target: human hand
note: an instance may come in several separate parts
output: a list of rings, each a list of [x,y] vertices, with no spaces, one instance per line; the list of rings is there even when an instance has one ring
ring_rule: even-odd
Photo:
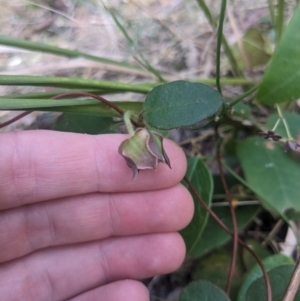
[[[186,226],[193,215],[193,204],[190,194],[179,182],[185,174],[186,164],[184,155],[180,148],[167,139],[164,144],[172,165],[172,171],[164,164],[159,164],[156,172],[149,170],[143,171],[132,181],[132,171],[118,153],[118,147],[126,135],[106,135],[94,136],[44,131],[27,131],[18,133],[0,133],[0,300],[7,301],[42,301],[67,300],[144,301],[149,300],[147,289],[139,282],[135,280],[171,272],[179,267],[185,257],[185,247],[182,239],[176,231]]]

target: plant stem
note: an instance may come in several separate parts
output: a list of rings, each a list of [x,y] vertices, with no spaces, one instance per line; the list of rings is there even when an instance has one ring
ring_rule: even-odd
[[[234,235],[230,230],[222,221],[212,210],[205,202],[197,191],[193,185],[185,175],[184,179],[192,193],[194,194],[201,204],[205,209],[211,216],[228,234],[232,236]],[[266,270],[261,260],[255,252],[244,242],[239,238],[238,237],[238,242],[254,257],[261,268],[264,278],[266,286],[267,292],[267,301],[272,301],[272,292],[269,278]]]
[[[220,83],[220,73],[221,53],[221,48],[223,33],[223,25],[225,17],[226,8],[227,0],[222,0],[221,9],[220,13],[218,30],[217,35],[217,41],[216,60],[216,85],[218,90],[222,95],[222,91]]]
[[[221,161],[221,149],[222,141],[218,142],[220,143],[217,142],[217,163],[223,187],[226,195],[226,199],[229,204],[232,219],[233,231],[233,246],[231,262],[229,273],[226,286],[226,292],[229,297],[230,295],[230,291],[232,280],[234,274],[237,255],[238,239],[238,230],[236,216],[233,204],[231,195],[229,191],[227,183],[225,178],[223,169]],[[216,127],[215,132],[216,142],[219,137],[218,133],[218,129]]]
[[[279,117],[282,121],[284,125],[287,135],[288,140],[293,140],[293,137],[291,135],[288,124],[287,124],[286,120],[283,115],[279,105],[277,103],[276,106],[278,113]]]
[[[273,0],[268,0],[268,4],[270,16],[271,18],[272,24],[275,28],[276,20],[275,15],[275,11],[274,7]]]
[[[98,100],[111,108],[117,112],[122,116],[124,115],[124,111],[120,108],[111,102],[107,100],[101,96],[97,95],[87,92],[67,92],[55,96],[50,99],[59,99],[71,96],[85,96],[93,98]],[[28,111],[22,113],[15,117],[1,124],[0,123],[0,128],[4,127],[16,121],[29,114],[34,111]],[[136,126],[139,126],[136,122],[132,120],[131,122]]]
[[[131,116],[133,115],[133,112],[129,111],[126,111],[124,115],[124,121],[128,132],[131,137],[133,136],[135,131],[134,130],[131,120]]]
[[[1,124],[0,123],[0,128],[2,128],[9,125],[22,118],[30,114],[31,113],[33,112],[31,111],[28,111],[24,112],[18,115],[13,118],[12,118],[5,122]]]
[[[230,101],[229,107],[230,109],[235,105],[245,98],[246,97],[254,92],[258,89],[259,85],[257,85],[253,87],[239,96],[231,102]]]
[[[67,92],[55,96],[50,99],[58,99],[71,96],[85,96],[90,97],[96,99],[110,107],[120,114],[122,116],[124,115],[124,111],[115,105],[111,102],[107,100],[101,96],[97,95],[87,92]]]
[[[217,23],[213,17],[207,5],[204,0],[196,0],[203,11],[208,21],[215,30],[217,26]]]
[[[157,77],[159,81],[166,82],[159,72],[153,67],[150,64],[139,51],[136,50],[134,42],[129,35],[124,27],[119,21],[117,17],[113,12],[111,9],[107,8],[103,2],[101,1],[103,6],[109,14],[110,14],[118,28],[122,33],[129,44],[131,49],[137,53],[139,57],[135,56],[136,55],[133,56],[136,60],[139,63],[151,73]]]
[[[148,93],[153,89],[149,85],[133,84],[129,84],[117,82],[88,79],[77,78],[63,77],[37,76],[27,75],[0,75],[0,85],[18,85],[25,86],[29,85],[34,86],[51,86],[64,88],[83,89],[105,89],[116,92],[124,92],[126,91],[142,93]]]
[[[281,120],[280,117],[276,122],[273,128],[272,129],[272,130],[274,133]]]
[[[225,53],[228,59],[231,66],[232,71],[235,76],[238,76],[243,77],[242,73],[239,69],[237,62],[229,45],[224,35],[222,33],[222,41],[224,48]],[[215,19],[212,15],[207,5],[204,0],[196,0],[203,11],[208,21],[214,30],[218,29],[217,28],[217,23]]]
[[[278,43],[281,37],[283,31],[284,21],[284,14],[285,4],[285,0],[279,0],[278,5],[277,15],[276,22],[276,42]]]
[[[13,47],[46,53],[49,53],[57,55],[62,56],[73,58],[80,57],[86,58],[86,59],[103,63],[127,68],[137,70],[141,70],[141,68],[127,64],[129,63],[120,62],[104,58],[96,56],[79,51],[66,49],[41,43],[11,37],[7,36],[0,35],[0,45],[12,46]]]

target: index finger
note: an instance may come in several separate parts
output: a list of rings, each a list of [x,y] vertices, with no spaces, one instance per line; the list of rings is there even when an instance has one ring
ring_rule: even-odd
[[[125,160],[118,154],[118,148],[121,142],[129,136],[121,134],[113,134],[93,136],[81,134],[67,133],[48,131],[27,131],[23,132],[0,133],[0,208],[4,209],[41,201],[94,192],[118,192],[141,191],[160,189],[170,187],[178,183],[184,176],[186,169],[186,162],[184,153],[176,144],[168,140],[164,140],[164,145],[172,165],[172,170],[165,164],[159,164],[156,171],[150,170],[141,171],[136,179],[132,182],[132,171],[126,164]]]

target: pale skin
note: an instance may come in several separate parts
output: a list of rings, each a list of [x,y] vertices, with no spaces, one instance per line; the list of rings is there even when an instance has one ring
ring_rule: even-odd
[[[132,172],[118,152],[118,145],[128,136],[119,134],[94,136],[44,131],[28,131],[16,133],[0,133],[0,301],[61,301],[65,300],[80,301],[149,301],[149,294],[146,287],[137,280],[160,274],[170,273],[180,266],[185,256],[185,248],[183,240],[177,232],[188,224],[193,214],[193,201],[188,191],[179,183],[186,172],[186,159],[181,149],[171,141],[166,140],[164,144],[172,165],[170,170],[167,165],[160,163],[156,171],[151,170],[141,171],[136,179],[132,181]]]

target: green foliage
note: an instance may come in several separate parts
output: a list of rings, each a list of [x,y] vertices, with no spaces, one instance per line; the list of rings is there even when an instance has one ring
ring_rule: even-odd
[[[270,51],[271,47],[260,31],[256,28],[251,28],[246,31],[242,39],[243,54],[239,49],[238,44],[234,45],[233,50],[236,55],[237,61],[240,69],[244,70],[258,66],[265,65],[269,60],[271,56]]]
[[[262,203],[271,208],[280,215],[283,216],[287,210],[300,211],[300,205],[299,200],[300,196],[300,192],[298,188],[298,180],[300,176],[300,167],[299,162],[297,162],[288,156],[284,151],[282,146],[272,141],[265,141],[260,138],[251,137],[238,144],[237,151],[237,155],[240,160],[246,179],[255,192],[261,199]]]
[[[268,273],[270,279],[272,290],[272,301],[282,301],[285,292],[288,285],[293,272],[295,266],[290,264],[278,266],[270,270]],[[246,301],[254,301],[252,300],[261,301],[265,301],[267,297],[266,294],[266,290],[264,280],[262,276],[253,282],[249,287],[246,293]],[[299,288],[296,295],[293,301],[300,301],[300,290]]]
[[[230,251],[224,248],[213,251],[213,252],[197,261],[194,266],[192,272],[192,280],[206,280],[211,282],[219,287],[224,290],[226,289],[228,274],[230,268],[231,260],[232,255]],[[234,301],[238,291],[239,287],[241,284],[243,276],[245,271],[241,254],[239,251],[237,258],[235,266],[235,270],[232,281],[231,288],[231,297]]]
[[[300,115],[295,113],[288,112],[284,112],[283,115],[288,125],[291,134],[293,138],[297,139],[298,136],[300,136]],[[279,117],[277,113],[273,113],[275,114],[270,115],[267,121],[266,127],[269,129],[272,129]],[[287,134],[283,122],[281,122],[276,129],[276,133],[277,133],[283,137],[287,138]]]
[[[300,87],[299,83],[300,79],[300,30],[299,32],[300,24],[300,6],[299,4],[292,18],[284,32],[267,69],[261,83],[257,94],[257,98],[259,102],[272,105],[272,104],[295,100],[300,97]]]
[[[262,273],[261,269],[257,263],[249,272],[244,279],[239,291],[237,301],[245,301],[246,299],[246,294],[250,286],[255,280],[260,278],[261,276],[262,278]],[[263,261],[266,271],[269,271],[274,268],[280,266],[288,264],[293,264],[294,262],[292,258],[290,257],[279,254],[275,255],[273,255],[266,258]]]
[[[12,37],[0,36],[0,44],[32,51],[37,51],[72,58],[80,57],[114,66],[130,72],[157,78],[157,82],[145,83],[130,83],[112,80],[103,80],[72,77],[21,75],[0,75],[0,86],[26,86],[43,87],[40,92],[4,95],[0,96],[0,110],[54,111],[63,113],[53,125],[53,130],[89,134],[116,133],[123,122],[121,115],[126,112],[134,116],[134,120],[128,119],[138,131],[145,131],[144,126],[159,131],[188,127],[192,134],[183,144],[186,152],[193,154],[189,160],[186,175],[205,203],[232,232],[232,216],[226,198],[226,192],[220,180],[221,169],[216,165],[216,140],[223,139],[221,150],[221,160],[235,176],[225,175],[231,200],[239,204],[234,208],[239,232],[247,237],[247,227],[263,209],[257,203],[245,206],[247,200],[259,199],[264,208],[287,221],[300,215],[300,192],[298,186],[300,175],[299,155],[300,117],[294,101],[300,98],[300,5],[296,9],[286,29],[284,31],[284,0],[279,0],[276,9],[269,0],[271,16],[278,44],[273,55],[267,35],[258,27],[248,29],[244,34],[240,44],[230,47],[222,30],[226,9],[226,0],[220,1],[220,15],[217,21],[205,0],[196,0],[214,31],[218,31],[216,69],[215,78],[178,80],[167,82],[168,75],[156,68],[157,63],[150,62],[147,55],[135,49],[136,44],[123,24],[119,15],[108,9],[119,30],[130,45],[133,57],[146,70],[129,63],[112,60],[76,50],[72,50]],[[231,236],[211,217],[193,194],[195,210],[193,218],[189,225],[180,232],[186,244],[187,255],[194,263],[189,275],[194,280],[183,289],[179,301],[230,301],[229,297],[222,290],[226,286],[232,254],[225,244],[231,241]],[[248,251],[239,248],[230,295],[236,301],[267,300],[265,282],[262,271]],[[294,267],[292,258],[274,254],[257,240],[244,239],[262,260],[271,280],[274,301],[281,300],[292,274]],[[50,98],[59,94],[74,91],[92,92],[98,95],[130,92],[145,95],[145,101],[116,101],[125,98],[114,96],[116,100],[111,102],[120,109],[119,113],[98,100],[77,96],[55,100]],[[160,162],[168,162],[162,143],[163,138],[157,135],[154,146],[145,135],[146,148],[154,161],[154,167]],[[258,84],[256,75],[248,74],[244,79],[242,71],[266,64],[271,59],[262,80]],[[228,92],[223,85],[239,85],[244,92],[224,100],[221,91]],[[230,65],[229,78],[222,78],[221,60],[221,43]],[[296,149],[285,152],[283,143],[293,140]],[[276,105],[283,102],[291,102],[277,107],[277,113],[272,106],[266,107],[261,104]],[[272,134],[262,134],[266,140],[256,134],[264,128]],[[256,97],[260,104],[250,102],[250,98],[258,90]],[[144,154],[139,143],[134,152]],[[282,135],[279,142],[274,140],[274,135]],[[217,83],[218,91],[209,86]],[[300,301],[299,290],[295,301]],[[129,165],[135,161],[130,156]],[[59,88],[48,91],[48,87]],[[244,98],[250,103],[243,103]]]
[[[201,238],[195,245],[193,249],[190,254],[195,257],[200,257],[225,244],[232,238],[225,230],[223,230],[220,226],[210,215],[207,224],[202,234]],[[259,211],[259,206],[241,206],[236,209],[236,213],[238,228],[239,230],[243,230],[253,219]],[[232,219],[229,207],[217,207],[212,210],[217,214],[217,215],[225,224],[227,226],[232,230]]]
[[[270,251],[264,246],[261,243],[254,239],[249,239],[245,240],[245,242],[261,259],[265,258],[271,255]],[[244,249],[242,251],[243,262],[247,270],[251,269],[257,262],[255,258],[250,254],[248,250]]]
[[[189,179],[208,206],[210,206],[211,202],[212,195],[213,189],[213,182],[210,171],[204,162],[199,158],[195,157],[193,158],[189,158],[188,163],[188,168],[186,176]],[[187,227],[180,232],[183,237],[186,245],[187,254],[190,254],[194,249],[197,242],[202,241],[201,235],[206,225],[208,217],[208,213],[200,204],[198,199],[194,195],[194,205],[195,209],[193,219]]]
[[[223,291],[215,285],[210,282],[201,280],[193,282],[186,287],[182,292],[180,296],[180,301],[197,301],[201,300],[210,301],[230,301],[230,300],[226,295],[224,291]]]
[[[147,96],[145,100],[143,117],[148,124],[153,127],[166,130],[178,127],[189,126],[202,122],[212,117],[220,111],[223,101],[222,96],[215,90],[208,86],[198,83],[192,83],[185,81],[176,81],[168,84],[161,85],[153,89]]]
[[[95,135],[95,134],[110,133],[114,133],[118,132],[117,126],[110,117],[92,116],[81,114],[67,113],[63,113],[57,120],[53,127],[53,130],[66,132],[70,132],[90,134]]]

